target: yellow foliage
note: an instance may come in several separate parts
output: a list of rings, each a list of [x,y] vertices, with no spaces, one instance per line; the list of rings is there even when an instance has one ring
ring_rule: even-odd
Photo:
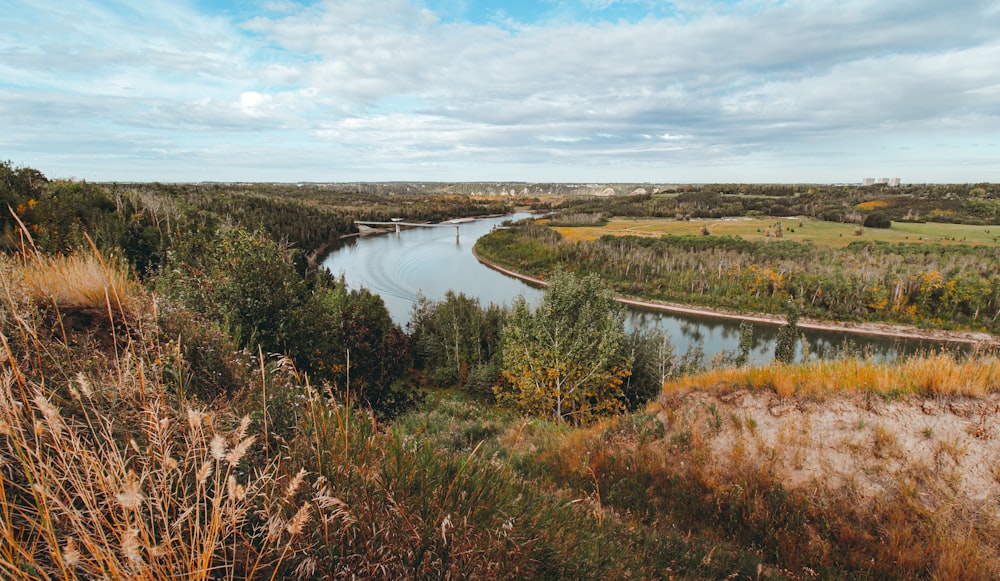
[[[889,206],[888,201],[884,200],[871,200],[873,201],[864,202],[860,203],[855,206],[857,209],[862,210],[868,211],[885,208]]]

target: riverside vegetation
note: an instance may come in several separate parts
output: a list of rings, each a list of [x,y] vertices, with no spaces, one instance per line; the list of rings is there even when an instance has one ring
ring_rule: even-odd
[[[209,193],[163,195],[164,186],[51,183],[36,171],[4,165],[0,193],[14,212],[3,219],[7,252],[0,256],[0,366],[0,576],[11,579],[338,578],[990,579],[1000,573],[996,512],[1000,467],[995,444],[1000,367],[991,355],[918,357],[890,364],[853,359],[747,368],[738,355],[710,370],[696,351],[677,356],[666,337],[626,332],[601,280],[560,271],[540,307],[515,306],[514,314],[458,294],[419,304],[410,329],[393,326],[378,298],[312,268],[306,254],[331,235],[292,245],[279,221],[212,202]],[[257,191],[264,209],[335,215],[331,203]],[[601,341],[581,344],[568,313],[582,310]],[[446,208],[449,199],[423,195],[426,206]],[[581,364],[591,364],[598,382],[583,381]]]
[[[636,297],[754,313],[782,313],[789,300],[801,302],[806,316],[827,320],[876,322],[1000,333],[1000,243],[992,239],[977,245],[954,242],[946,244],[916,241],[886,242],[878,239],[878,230],[857,227],[857,239],[842,247],[784,239],[782,221],[777,221],[772,234],[751,239],[733,235],[714,236],[704,224],[701,234],[673,234],[669,231],[689,229],[688,222],[661,222],[658,229],[669,233],[658,237],[638,236],[625,229],[592,240],[568,238],[574,227],[557,228],[528,219],[480,239],[475,248],[480,256],[498,264],[542,277],[559,267],[597,274],[611,283],[619,293]]]

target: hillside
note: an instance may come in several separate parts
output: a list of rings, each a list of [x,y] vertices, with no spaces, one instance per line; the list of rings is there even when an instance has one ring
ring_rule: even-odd
[[[626,333],[620,306],[600,277],[557,273],[537,310],[521,302],[506,310],[454,292],[439,302],[421,300],[407,329],[394,325],[378,295],[348,286],[310,263],[303,252],[350,229],[350,207],[333,210],[272,192],[224,190],[213,204],[210,188],[117,190],[76,182],[48,182],[29,171],[23,189],[4,190],[17,204],[5,220],[0,272],[0,579],[341,579],[995,579],[999,573],[996,431],[1000,370],[995,354],[926,354],[884,363],[845,354],[840,359],[746,367],[737,356],[707,363],[695,353],[678,355],[662,333]],[[490,207],[446,196],[413,199],[431,216]],[[398,200],[381,199],[377,212],[394,213]]]

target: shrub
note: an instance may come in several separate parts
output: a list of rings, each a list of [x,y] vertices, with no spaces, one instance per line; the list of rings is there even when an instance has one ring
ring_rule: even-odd
[[[863,223],[863,227],[876,228],[881,228],[885,229],[891,227],[891,220],[889,216],[881,212],[873,212],[866,216]]]

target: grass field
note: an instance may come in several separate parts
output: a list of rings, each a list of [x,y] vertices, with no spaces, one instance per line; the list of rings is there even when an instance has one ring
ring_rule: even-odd
[[[767,236],[768,231],[775,231],[779,220],[783,231],[781,239],[815,243],[820,246],[843,247],[856,240],[877,240],[889,242],[916,242],[997,246],[1000,242],[1000,226],[981,226],[935,223],[909,223],[893,222],[891,229],[861,228],[854,224],[819,221],[807,218],[739,218],[680,221],[669,219],[639,219],[613,218],[605,226],[561,227],[553,228],[569,240],[593,240],[605,235],[629,235],[658,237],[666,234],[681,235],[701,235],[705,226],[711,235],[721,236],[725,235],[738,236],[747,240],[767,240],[776,238]]]

